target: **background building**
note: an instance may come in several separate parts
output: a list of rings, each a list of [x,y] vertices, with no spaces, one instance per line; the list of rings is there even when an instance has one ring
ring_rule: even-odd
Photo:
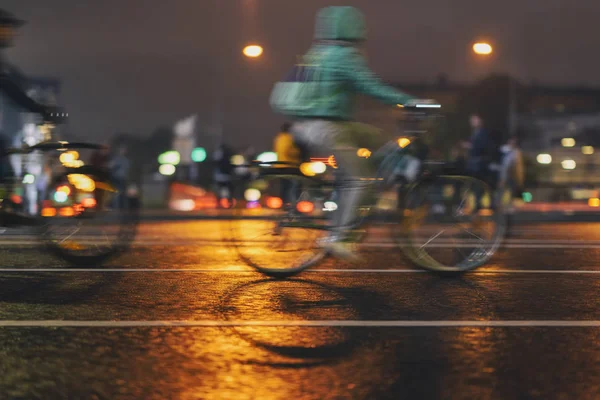
[[[554,185],[567,186],[600,184],[600,88],[580,87],[558,87],[518,82],[511,77],[503,75],[493,75],[473,84],[452,83],[442,77],[432,83],[410,83],[396,84],[397,87],[419,98],[434,98],[442,104],[445,117],[445,126],[443,130],[433,134],[433,145],[448,149],[458,142],[469,138],[468,115],[475,112],[482,115],[494,133],[499,144],[505,143],[509,136],[510,104],[514,101],[515,107],[516,132],[527,160],[530,185]],[[385,113],[373,114],[372,120],[385,115]],[[515,89],[511,92],[511,83]],[[400,124],[400,117],[395,122]]]

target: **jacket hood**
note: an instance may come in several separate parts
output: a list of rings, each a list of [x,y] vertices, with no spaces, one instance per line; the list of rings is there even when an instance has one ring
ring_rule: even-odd
[[[316,40],[360,41],[366,39],[366,28],[364,16],[359,10],[353,7],[345,6],[333,6],[321,9],[317,15],[315,35]]]

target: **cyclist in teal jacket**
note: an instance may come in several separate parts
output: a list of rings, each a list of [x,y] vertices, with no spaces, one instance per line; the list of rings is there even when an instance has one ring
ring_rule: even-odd
[[[340,168],[339,202],[335,233],[321,243],[332,253],[351,260],[358,260],[353,250],[349,230],[356,219],[358,208],[364,199],[365,186],[357,177],[368,175],[370,171],[365,171],[366,163],[356,155],[359,147],[369,147],[374,151],[378,133],[376,129],[368,125],[352,122],[356,94],[363,94],[376,98],[389,105],[409,105],[416,101],[411,96],[383,83],[369,68],[360,47],[366,39],[366,30],[364,18],[361,12],[353,7],[327,7],[318,12],[316,24],[315,41],[304,58],[308,60],[318,60],[319,76],[319,98],[310,108],[303,110],[292,130],[298,141],[303,142],[311,148],[327,149],[334,155]]]

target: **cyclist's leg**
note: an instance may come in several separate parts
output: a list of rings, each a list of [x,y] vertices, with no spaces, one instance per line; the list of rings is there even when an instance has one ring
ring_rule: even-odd
[[[345,240],[349,229],[357,219],[359,207],[362,205],[369,182],[359,178],[372,177],[374,170],[368,160],[357,156],[357,151],[362,143],[373,140],[372,136],[377,134],[377,130],[367,125],[347,122],[337,122],[321,120],[310,120],[296,124],[294,130],[296,134],[297,140],[307,145],[310,149],[317,148],[334,155],[338,167],[336,179],[336,186],[338,193],[338,210],[334,224],[334,233],[327,244],[339,255],[349,258],[353,258],[353,252],[349,249],[340,247],[339,244]]]
[[[372,182],[363,178],[375,178],[375,164],[373,159],[358,157],[358,148],[366,148],[373,152],[382,146],[382,136],[377,128],[366,124],[353,122],[337,123],[337,131],[332,146],[332,151],[339,167],[338,186],[339,193],[338,216],[336,224],[340,233],[344,232],[357,221],[359,208],[365,205],[368,200],[368,190]]]

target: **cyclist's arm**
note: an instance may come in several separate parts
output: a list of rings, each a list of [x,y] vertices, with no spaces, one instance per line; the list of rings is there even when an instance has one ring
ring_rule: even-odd
[[[37,102],[30,97],[23,91],[21,87],[14,82],[10,80],[8,76],[0,73],[0,91],[3,92],[14,102],[31,113],[44,114],[47,112],[47,108],[43,105]]]
[[[352,48],[348,48],[344,61],[340,63],[344,77],[348,80],[352,82],[356,90],[361,93],[378,99],[383,102],[391,105],[404,104],[415,98],[394,88],[386,84],[374,73],[369,68],[364,57],[356,50]]]

